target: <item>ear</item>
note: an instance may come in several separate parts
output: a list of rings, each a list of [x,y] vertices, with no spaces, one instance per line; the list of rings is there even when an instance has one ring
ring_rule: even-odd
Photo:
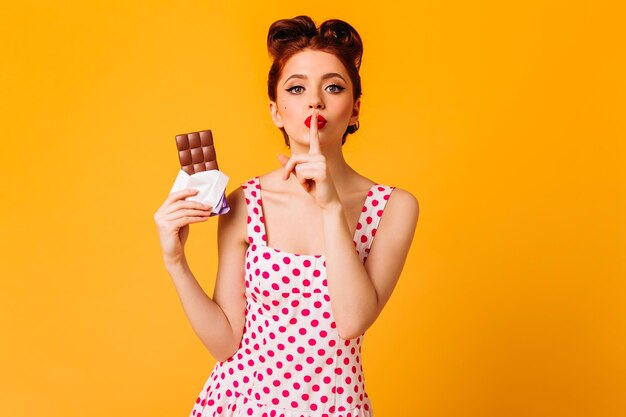
[[[274,123],[276,127],[280,128],[284,127],[281,116],[278,112],[278,107],[275,101],[270,101],[269,109],[273,122]]]
[[[360,97],[355,103],[351,117],[349,123],[350,126],[356,124],[358,120],[359,116],[361,100]]]

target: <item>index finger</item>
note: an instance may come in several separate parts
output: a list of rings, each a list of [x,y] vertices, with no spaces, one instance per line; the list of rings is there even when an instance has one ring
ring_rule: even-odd
[[[188,188],[170,194],[166,199],[163,205],[164,206],[165,206],[174,202],[180,199],[182,199],[192,195],[196,194],[198,190],[189,188]]]
[[[314,115],[312,116],[310,124],[309,139],[310,145],[309,154],[320,154],[320,149],[319,138],[317,121],[318,119],[318,111],[315,111]]]

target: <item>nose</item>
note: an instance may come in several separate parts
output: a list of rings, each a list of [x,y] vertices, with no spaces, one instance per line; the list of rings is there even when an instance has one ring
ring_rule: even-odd
[[[309,100],[309,107],[313,109],[322,109],[324,106],[323,102],[320,97],[320,96],[317,92],[313,92],[310,97]]]

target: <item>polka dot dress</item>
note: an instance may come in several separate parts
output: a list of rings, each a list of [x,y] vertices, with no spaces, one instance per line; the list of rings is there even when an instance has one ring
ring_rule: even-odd
[[[258,175],[242,185],[248,209],[248,236],[249,244],[245,257],[246,317],[244,333],[238,351],[226,361],[217,363],[197,398],[189,417],[231,417],[240,416],[269,417],[373,417],[373,409],[365,389],[361,352],[364,334],[348,341],[340,338],[332,315],[324,255],[295,254],[266,246],[266,236]],[[395,187],[376,184],[369,191],[355,231],[354,244],[362,263],[366,260],[387,200]]]

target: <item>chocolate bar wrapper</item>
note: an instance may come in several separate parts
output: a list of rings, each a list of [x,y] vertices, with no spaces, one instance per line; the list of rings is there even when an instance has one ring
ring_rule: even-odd
[[[228,213],[230,209],[226,201],[225,192],[226,186],[229,180],[228,176],[218,170],[211,170],[198,172],[191,175],[180,169],[169,194],[188,188],[200,190],[197,194],[185,198],[185,200],[195,201],[212,206],[212,212],[209,217],[222,214]]]

